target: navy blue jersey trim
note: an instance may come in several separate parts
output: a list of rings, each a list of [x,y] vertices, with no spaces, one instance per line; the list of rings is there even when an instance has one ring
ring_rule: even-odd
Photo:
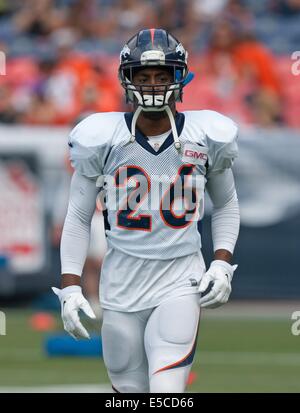
[[[146,150],[152,154],[156,156],[161,153],[174,143],[173,134],[172,132],[170,133],[158,151],[155,151],[151,145],[150,145],[148,137],[146,136],[137,128],[135,137],[137,142]],[[185,114],[176,112],[175,118],[175,122],[177,131],[179,137],[184,127],[185,119]],[[125,120],[128,128],[131,133],[131,128],[133,113],[129,112],[124,114]]]
[[[202,219],[199,219],[197,222],[197,230],[202,237],[202,232],[203,228]]]
[[[108,219],[108,213],[107,209],[105,209],[101,212],[103,213],[104,223],[104,227],[105,231],[108,230],[110,231],[111,229]],[[105,234],[106,236],[106,233]]]
[[[101,169],[104,169],[106,165],[108,159],[110,155],[113,148],[113,146],[110,147],[105,159],[103,164],[103,168]]]

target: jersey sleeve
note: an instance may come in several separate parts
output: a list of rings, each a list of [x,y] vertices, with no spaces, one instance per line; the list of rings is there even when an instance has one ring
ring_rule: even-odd
[[[206,144],[208,148],[208,164],[207,177],[223,172],[224,170],[232,167],[234,160],[238,155],[238,144],[237,146],[238,129],[237,125],[231,119],[216,112],[210,111],[206,111],[205,134]]]
[[[98,113],[89,116],[76,125],[69,135],[70,160],[73,167],[78,173],[89,178],[96,178],[103,174],[103,166],[111,144],[111,138],[112,134],[111,127],[113,125],[108,114],[104,113]]]
[[[207,186],[207,190],[213,205],[212,218],[211,223],[214,252],[219,249],[225,249],[233,253],[238,237],[240,225],[240,216],[239,205],[234,180],[233,174],[231,169],[226,169],[221,173],[213,175],[208,181]]]
[[[75,171],[72,177],[69,201],[67,213],[64,224],[61,240],[60,254],[61,258],[61,274],[73,274],[81,276],[83,267],[86,259],[89,245],[91,221],[96,207],[96,198],[98,193],[98,189],[94,181],[83,176]]]

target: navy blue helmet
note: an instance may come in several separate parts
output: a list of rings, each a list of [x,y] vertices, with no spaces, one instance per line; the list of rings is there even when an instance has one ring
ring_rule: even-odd
[[[160,110],[164,108],[168,105],[170,97],[174,93],[175,101],[182,101],[182,88],[190,81],[187,63],[188,54],[180,42],[172,35],[165,30],[161,29],[146,29],[140,31],[127,42],[120,53],[119,77],[121,84],[125,90],[127,102],[135,102],[145,110]],[[151,67],[165,67],[171,74],[173,79],[171,83],[160,85],[148,85],[138,86],[133,84],[133,76],[139,70]],[[163,92],[159,97],[157,94],[157,87]]]

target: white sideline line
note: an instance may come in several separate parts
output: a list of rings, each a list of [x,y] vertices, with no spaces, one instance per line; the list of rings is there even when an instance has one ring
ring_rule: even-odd
[[[112,393],[112,388],[107,384],[84,384],[80,385],[61,385],[45,386],[23,387],[15,387],[11,386],[7,387],[0,387],[0,393]]]

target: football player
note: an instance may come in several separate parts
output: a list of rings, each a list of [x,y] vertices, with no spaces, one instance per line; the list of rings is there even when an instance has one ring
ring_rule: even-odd
[[[187,52],[179,41],[167,31],[160,29],[147,29],[139,32],[127,42],[120,54],[119,79],[133,110],[129,113],[95,113],[82,121],[71,131],[69,143],[72,163],[75,169],[71,185],[69,205],[61,241],[62,289],[54,289],[61,302],[64,327],[73,337],[90,337],[81,323],[77,312],[81,309],[90,317],[94,316],[89,304],[82,294],[80,280],[88,246],[91,219],[99,192],[104,193],[106,230],[108,248],[102,267],[100,285],[100,300],[103,311],[102,339],[104,360],[114,391],[119,392],[184,392],[195,352],[201,308],[214,308],[226,303],[231,291],[231,282],[236,266],[230,265],[239,230],[239,206],[231,167],[237,152],[237,125],[230,119],[211,110],[190,111],[179,113],[176,109],[176,103],[182,100],[183,88],[193,79],[187,65]],[[198,230],[198,223],[202,216],[204,189],[208,192],[214,207],[212,217],[212,234],[214,249],[214,259],[207,270],[201,252],[201,236]]]

